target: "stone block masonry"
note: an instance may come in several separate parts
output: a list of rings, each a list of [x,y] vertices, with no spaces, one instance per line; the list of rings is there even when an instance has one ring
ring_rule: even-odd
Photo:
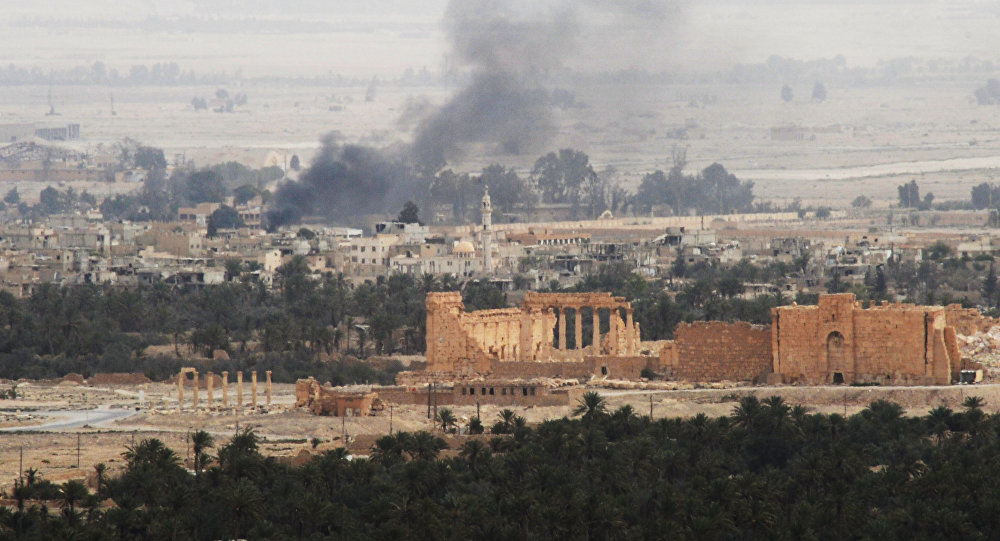
[[[948,325],[945,308],[886,303],[864,310],[852,294],[821,295],[817,306],[790,306],[774,308],[772,312],[773,371],[785,382],[814,384],[866,382],[885,384],[947,384],[956,379],[962,360],[958,358],[955,330]]]
[[[663,363],[674,378],[691,381],[759,381],[772,369],[771,326],[752,325],[744,322],[732,323],[712,321],[677,325],[674,349],[668,348],[661,349],[661,359],[667,359]]]

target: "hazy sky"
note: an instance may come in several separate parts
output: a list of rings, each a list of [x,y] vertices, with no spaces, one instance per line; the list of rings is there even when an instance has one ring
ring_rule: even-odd
[[[49,0],[45,2],[6,2],[0,16],[0,63],[43,68],[75,66],[100,60],[120,70],[134,64],[172,61],[200,71],[241,69],[247,75],[332,73],[395,76],[407,68],[439,70],[449,63],[449,47],[441,25],[447,0],[370,0],[366,2],[314,0]],[[725,69],[735,63],[758,63],[773,54],[803,59],[844,55],[851,66],[869,66],[881,60],[902,57],[995,59],[1000,48],[1000,2],[966,0],[884,1],[880,2],[820,1],[684,0],[684,5],[656,0],[631,0],[626,10],[606,10],[598,0],[572,2],[581,17],[577,48],[562,64],[577,70],[602,70],[627,68],[697,70]],[[566,3],[556,0],[513,3],[541,9]],[[642,12],[669,7],[659,18],[644,16]],[[640,16],[621,15],[633,8]]]

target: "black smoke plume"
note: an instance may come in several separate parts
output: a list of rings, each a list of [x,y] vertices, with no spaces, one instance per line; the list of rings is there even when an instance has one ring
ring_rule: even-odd
[[[280,185],[268,213],[268,221],[271,227],[299,222],[303,216],[323,216],[335,222],[362,215],[380,213],[399,208],[419,190],[419,181],[404,159],[387,151],[359,145],[343,144],[337,134],[329,134],[324,138],[322,149],[297,182],[286,182]]]
[[[512,154],[540,150],[553,131],[552,108],[572,103],[572,94],[551,96],[541,83],[551,71],[563,67],[567,59],[580,52],[580,14],[590,15],[592,19],[619,21],[626,27],[619,30],[646,38],[641,29],[665,18],[670,0],[635,0],[619,3],[594,0],[450,0],[443,21],[452,51],[451,66],[468,73],[470,83],[439,107],[417,101],[400,117],[401,125],[416,121],[412,143],[405,151],[391,152],[341,143],[328,135],[318,156],[297,183],[283,183],[267,216],[272,227],[294,222],[305,215],[322,215],[341,222],[363,214],[394,212],[408,199],[419,199],[420,178],[429,178],[461,153],[466,144],[492,144],[496,150]]]

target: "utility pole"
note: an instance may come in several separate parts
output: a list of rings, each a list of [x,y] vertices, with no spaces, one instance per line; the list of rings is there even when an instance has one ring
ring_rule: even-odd
[[[77,462],[76,466],[78,470],[80,467],[80,457],[81,439],[81,435],[78,431],[77,446]]]
[[[480,406],[480,401],[478,400],[476,401],[477,411],[477,419],[479,419],[481,423],[481,421]]]
[[[652,394],[649,395],[650,405],[650,419],[652,422],[653,418],[653,398]]]
[[[21,484],[23,485],[23,470],[24,472],[23,463],[23,443],[20,447],[19,470],[19,479]]]
[[[391,404],[389,405],[390,413],[390,421],[389,434],[392,435],[393,431],[393,405]]]
[[[437,419],[438,414],[437,405],[436,386],[436,382],[435,382],[433,383],[432,384],[432,389],[434,392],[433,414],[432,421]]]
[[[431,417],[431,385],[432,384],[428,383],[427,388],[427,418],[430,419]]]

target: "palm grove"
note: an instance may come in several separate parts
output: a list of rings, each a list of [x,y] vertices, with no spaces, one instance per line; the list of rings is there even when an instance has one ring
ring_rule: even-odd
[[[191,470],[185,470],[177,453],[155,439],[141,440],[124,450],[124,472],[112,476],[102,463],[95,467],[97,489],[91,494],[78,480],[58,485],[40,478],[33,469],[12,491],[15,508],[0,507],[0,539],[345,539],[661,539],[665,536],[683,539],[987,539],[1000,528],[1000,491],[992,480],[995,458],[1000,452],[1000,416],[983,413],[983,399],[968,396],[959,412],[940,405],[923,416],[906,417],[900,405],[879,400],[852,416],[816,413],[774,397],[736,396],[730,416],[650,419],[626,405],[612,411],[596,392],[583,396],[572,418],[550,420],[533,427],[508,411],[501,412],[489,435],[471,437],[452,452],[434,432],[398,433],[379,438],[368,457],[349,457],[343,448],[323,452],[301,467],[291,467],[259,453],[259,436],[245,427],[223,444],[202,431],[194,434]],[[61,500],[59,513],[28,500]],[[114,507],[97,505],[108,498]]]

